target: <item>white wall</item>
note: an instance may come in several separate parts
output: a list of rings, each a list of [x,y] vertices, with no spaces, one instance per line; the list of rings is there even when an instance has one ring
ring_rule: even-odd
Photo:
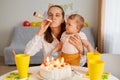
[[[66,5],[66,13],[72,12],[76,12],[82,15],[89,24],[90,27],[93,27],[94,33],[95,35],[94,36],[96,37],[97,28],[98,24],[98,0],[0,0],[0,55],[3,55],[3,51],[4,47],[8,46],[10,43],[12,36],[13,29],[14,27],[22,25],[22,22],[25,20],[34,21],[38,21],[40,20],[33,16],[32,15],[34,11],[36,11],[41,13],[42,14],[46,11],[48,7],[48,3],[55,4],[63,5],[65,7]],[[72,10],[71,8],[72,6]]]

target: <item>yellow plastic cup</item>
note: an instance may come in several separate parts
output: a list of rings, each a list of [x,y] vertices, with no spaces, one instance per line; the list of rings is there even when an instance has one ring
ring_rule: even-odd
[[[30,56],[27,54],[23,54],[25,53],[21,54],[16,54],[15,56],[15,60],[18,71],[19,78],[27,78],[28,76],[28,71],[30,60]]]
[[[88,62],[90,59],[99,60],[101,59],[101,54],[98,52],[88,52],[87,54],[87,58]]]
[[[101,58],[101,54],[98,52],[88,52],[87,55],[87,59],[88,71],[89,74],[89,61],[92,60],[100,60]]]
[[[102,80],[102,75],[104,71],[104,61],[100,60],[90,60],[89,63],[89,70],[90,80]]]

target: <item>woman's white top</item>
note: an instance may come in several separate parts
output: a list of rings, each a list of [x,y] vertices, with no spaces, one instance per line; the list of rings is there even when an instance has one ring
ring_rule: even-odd
[[[52,34],[53,38],[54,38],[52,43],[48,43],[44,38],[44,34],[40,36],[39,35],[35,35],[32,40],[30,40],[26,46],[25,53],[29,54],[31,56],[35,55],[36,53],[40,51],[40,49],[42,49],[44,53],[44,57],[46,57],[48,53],[49,55],[51,52],[56,46],[59,42],[59,40],[53,35]]]
[[[59,42],[59,40],[53,35],[52,35],[54,39],[52,43],[48,43],[44,38],[44,34],[40,36],[39,35],[35,35],[32,39],[33,40],[30,40],[27,44],[25,49],[25,53],[29,54],[30,56],[34,56],[36,53],[40,51],[40,49],[42,49],[44,53],[43,52],[44,56],[45,59],[48,53],[49,55]],[[83,66],[86,61],[85,56],[82,56],[80,61],[80,65]],[[83,32],[80,32],[81,35],[85,35]],[[84,37],[85,37],[86,36],[84,36]]]
[[[86,35],[82,32],[77,33],[73,34],[68,34],[65,32],[64,32],[61,37],[61,40],[63,44],[62,47],[62,52],[69,54],[79,53],[77,52],[79,52],[76,47],[69,42],[70,35],[71,36],[77,35],[80,36],[81,39],[87,40],[87,39]],[[82,44],[81,46],[83,46]]]

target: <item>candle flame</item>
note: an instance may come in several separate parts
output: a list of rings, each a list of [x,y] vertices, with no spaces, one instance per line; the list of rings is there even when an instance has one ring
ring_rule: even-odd
[[[50,61],[48,56],[46,60],[48,63]]]
[[[51,60],[53,61],[54,59],[52,56]]]
[[[64,63],[64,58],[62,56],[61,63]]]
[[[49,69],[53,69],[53,67],[60,68],[65,66],[66,65],[63,57],[62,56],[61,60],[57,59],[54,59],[54,57],[49,58],[51,57],[47,57],[46,59],[45,66]]]
[[[60,63],[59,59],[57,59],[56,62],[58,65]]]

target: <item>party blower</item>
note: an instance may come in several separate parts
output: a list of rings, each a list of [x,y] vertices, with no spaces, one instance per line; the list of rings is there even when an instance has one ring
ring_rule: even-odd
[[[34,12],[33,15],[34,16],[39,18],[44,19],[44,16],[36,12]],[[52,20],[47,18],[46,19],[47,21],[52,22]]]

